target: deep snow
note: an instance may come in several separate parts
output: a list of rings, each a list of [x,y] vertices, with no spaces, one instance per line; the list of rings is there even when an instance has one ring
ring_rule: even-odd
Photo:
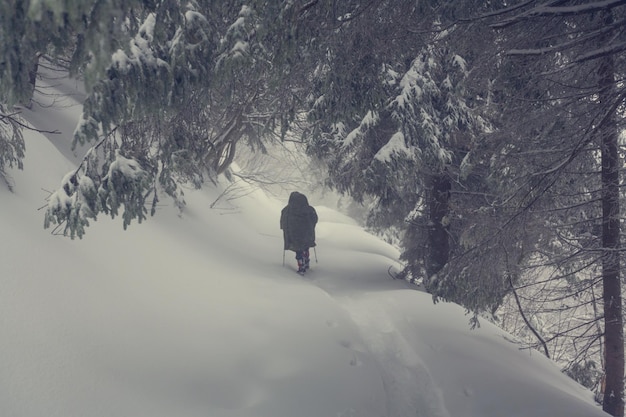
[[[0,416],[12,417],[208,417],[348,417],[372,417],[605,416],[588,391],[561,373],[555,364],[535,351],[521,350],[511,336],[483,320],[481,328],[470,330],[463,308],[450,303],[433,304],[431,296],[387,275],[388,267],[398,268],[398,250],[367,233],[343,213],[318,205],[318,261],[304,279],[296,274],[292,252],[282,267],[282,240],[277,221],[284,202],[258,190],[230,202],[223,198],[211,209],[221,189],[187,190],[188,207],[181,215],[167,204],[160,208],[157,216],[124,231],[120,219],[98,218],[81,241],[52,235],[42,228],[44,197],[77,162],[67,143],[79,116],[81,95],[64,99],[62,107],[35,107],[23,114],[40,128],[61,131],[66,135],[26,134],[27,152],[24,171],[11,171],[14,193],[1,184],[0,309]],[[66,79],[50,88],[65,95],[74,88]]]

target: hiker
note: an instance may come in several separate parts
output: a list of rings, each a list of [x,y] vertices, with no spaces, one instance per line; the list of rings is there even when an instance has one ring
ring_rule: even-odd
[[[298,273],[303,274],[309,267],[310,260],[309,253],[309,248],[316,246],[315,239],[315,227],[318,220],[317,214],[314,208],[308,204],[307,197],[303,194],[295,191],[290,194],[288,204],[281,210],[280,227],[283,231],[284,241],[284,250],[290,250],[295,252],[298,266]]]

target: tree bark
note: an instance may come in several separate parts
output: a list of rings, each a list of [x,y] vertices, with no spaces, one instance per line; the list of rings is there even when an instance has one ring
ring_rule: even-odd
[[[449,245],[448,222],[447,217],[449,213],[449,204],[451,185],[450,179],[443,175],[434,175],[431,179],[431,191],[429,219],[430,223],[428,231],[429,254],[426,264],[426,270],[428,277],[431,277],[442,269],[449,260]]]
[[[605,388],[603,400],[603,410],[615,417],[624,417],[624,349],[620,267],[620,223],[619,178],[620,158],[618,148],[618,131],[614,112],[607,117],[599,128],[601,145],[602,179],[602,245],[603,249],[602,264],[602,272],[605,332]],[[612,107],[611,100],[615,98],[614,61],[612,55],[602,58],[599,68],[599,97],[601,106],[608,110]],[[608,11],[605,20],[605,24],[610,24],[612,19]]]

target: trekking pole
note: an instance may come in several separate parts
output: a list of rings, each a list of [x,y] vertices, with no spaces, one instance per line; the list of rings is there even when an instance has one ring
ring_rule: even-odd
[[[284,267],[285,265],[285,250],[283,250],[282,266]]]
[[[315,259],[316,263],[318,263],[317,252],[316,254],[316,249],[314,246],[314,251]]]

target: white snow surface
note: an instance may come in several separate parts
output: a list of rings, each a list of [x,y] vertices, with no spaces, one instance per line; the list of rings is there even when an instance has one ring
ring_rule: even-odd
[[[0,334],[0,416],[15,417],[423,417],[578,417],[606,416],[593,401],[592,394],[561,373],[556,365],[537,352],[520,349],[511,336],[484,320],[479,329],[471,330],[464,309],[452,303],[433,304],[431,296],[387,275],[388,268],[399,269],[398,250],[366,232],[348,217],[328,207],[316,206],[319,216],[316,255],[312,252],[312,269],[304,278],[296,274],[293,253],[287,252],[284,268],[279,216],[284,203],[257,190],[232,202],[221,201],[210,210],[221,189],[187,190],[187,209],[180,215],[171,204],[162,206],[157,216],[140,225],[134,223],[124,232],[121,219],[98,218],[81,241],[53,235],[42,227],[45,190],[54,190],[78,160],[61,143],[32,132],[26,134],[27,152],[24,171],[12,171],[15,193],[1,186]],[[47,110],[36,105],[24,114],[43,128],[71,134],[79,117],[79,105]]]

